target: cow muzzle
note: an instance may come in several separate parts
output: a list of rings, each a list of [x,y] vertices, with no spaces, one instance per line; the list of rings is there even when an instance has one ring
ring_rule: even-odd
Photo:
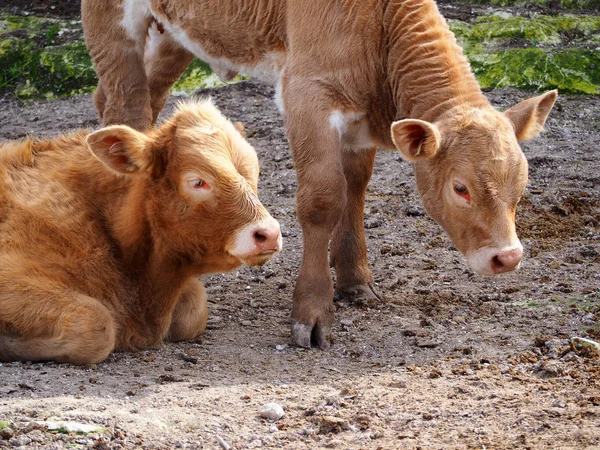
[[[239,258],[245,265],[257,265],[262,264],[269,260],[273,255],[281,251],[282,245],[282,238],[279,223],[271,217],[251,224],[250,224],[241,229],[236,235],[229,253],[233,256]]]
[[[484,247],[477,250],[466,255],[470,267],[478,274],[491,276],[513,271],[518,269],[522,260],[523,254],[523,248],[520,242],[517,244],[499,248]]]

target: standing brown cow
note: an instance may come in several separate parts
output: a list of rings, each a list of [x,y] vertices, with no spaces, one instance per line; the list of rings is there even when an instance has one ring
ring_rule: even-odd
[[[442,226],[476,272],[493,275],[518,268],[523,250],[515,231],[515,209],[527,182],[527,162],[517,142],[537,136],[558,95],[553,91],[522,102],[502,114],[494,109],[483,95],[456,40],[432,0],[82,0],[82,13],[85,35],[100,79],[95,101],[104,123],[124,122],[142,130],[153,123],[164,104],[170,88],[195,55],[209,63],[218,75],[228,79],[240,70],[276,85],[277,103],[284,114],[298,177],[297,213],[303,232],[303,259],[295,289],[292,313],[292,340],[307,348],[313,341],[326,348],[333,318],[333,285],[328,262],[328,245],[331,240],[331,261],[336,270],[337,290],[346,295],[374,297],[363,228],[363,205],[377,147],[397,149],[407,160],[414,162],[418,188],[427,211]]]
[[[172,118],[151,132],[142,133],[125,126],[111,126],[90,134],[83,131],[52,140],[0,143],[0,360],[52,360],[76,363],[95,363],[103,360],[110,352],[155,347],[165,339],[177,341],[195,338],[204,330],[207,318],[206,293],[197,275],[232,270],[241,264],[260,265],[281,249],[280,227],[257,199],[258,159],[253,149],[210,102],[182,106]]]

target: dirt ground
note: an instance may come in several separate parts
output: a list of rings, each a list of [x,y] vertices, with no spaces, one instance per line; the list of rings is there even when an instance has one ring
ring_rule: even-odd
[[[397,153],[380,151],[368,193],[365,218],[369,256],[381,302],[356,304],[338,300],[332,347],[326,351],[302,349],[289,345],[291,298],[301,254],[301,233],[295,217],[295,175],[282,121],[272,101],[273,88],[249,81],[197,94],[210,95],[229,118],[243,122],[262,163],[260,199],[283,226],[284,251],[261,269],[246,269],[205,278],[210,298],[208,331],[199,339],[150,351],[114,354],[101,364],[83,367],[50,363],[0,363],[0,448],[195,449],[243,448],[438,449],[471,448],[600,449],[600,356],[595,349],[571,338],[578,336],[600,341],[600,97],[561,96],[541,136],[522,146],[530,164],[530,182],[518,211],[518,229],[527,255],[520,271],[493,279],[474,275],[439,227],[423,213],[411,168]],[[99,127],[90,95],[48,102],[21,103],[8,95],[0,100],[0,139],[17,139],[28,135],[51,136],[81,127]],[[494,105],[504,109],[532,94],[504,88],[486,93]],[[276,422],[259,417],[259,409],[271,401],[283,406],[286,414]],[[88,433],[68,432],[67,422],[96,425],[102,428]],[[178,98],[172,96],[164,113],[169,114]]]

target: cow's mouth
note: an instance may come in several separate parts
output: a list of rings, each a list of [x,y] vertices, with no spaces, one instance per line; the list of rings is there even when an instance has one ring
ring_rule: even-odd
[[[276,252],[277,251],[265,251],[267,252],[262,252],[258,254],[245,256],[242,257],[238,257],[241,262],[245,265],[250,266],[255,266],[262,265],[269,261]]]

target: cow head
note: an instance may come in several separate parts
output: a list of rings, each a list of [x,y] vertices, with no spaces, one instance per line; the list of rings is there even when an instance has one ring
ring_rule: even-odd
[[[557,96],[556,90],[524,101],[503,113],[493,109],[457,108],[434,123],[410,119],[394,122],[391,127],[392,139],[396,147],[407,160],[414,162],[418,189],[426,209],[433,219],[444,228],[457,248],[465,255],[471,268],[477,273],[489,275],[512,271],[518,268],[522,259],[523,249],[515,231],[515,215],[517,205],[527,184],[528,164],[517,142],[533,138],[540,132]]]
[[[164,247],[165,252],[175,254],[180,260],[189,262],[203,272],[213,272],[230,270],[242,264],[255,265],[264,263],[280,250],[282,243],[279,224],[267,211],[258,199],[257,190],[259,167],[256,153],[243,137],[243,127],[239,124],[234,125],[222,116],[209,100],[182,104],[170,119],[152,131],[141,133],[125,126],[111,126],[91,134],[88,138],[89,148],[102,162],[114,171],[138,180],[130,194],[144,196],[143,203],[155,244]]]

